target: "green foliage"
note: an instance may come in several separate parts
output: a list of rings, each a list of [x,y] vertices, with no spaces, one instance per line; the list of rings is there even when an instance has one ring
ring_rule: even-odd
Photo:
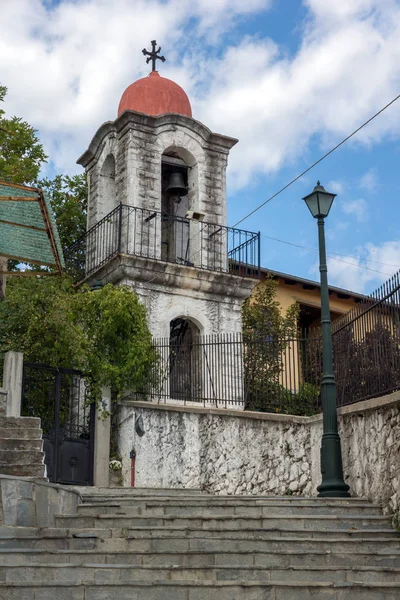
[[[62,247],[67,248],[86,233],[86,219],[88,194],[86,174],[82,174],[73,176],[57,175],[53,180],[45,179],[40,180],[38,184],[49,196],[51,205],[56,221]]]
[[[88,346],[87,362],[83,369],[97,379],[101,383],[109,385],[119,393],[129,390],[134,390],[144,384],[152,363],[153,357],[151,342],[151,335],[147,326],[146,309],[139,301],[132,289],[127,287],[115,287],[109,284],[99,291],[87,293],[79,293],[77,297],[75,317],[78,323],[84,331]]]
[[[27,361],[46,363],[51,366],[74,368],[80,370],[91,380],[94,393],[98,398],[100,386],[109,385],[117,394],[145,386],[147,374],[151,369],[154,355],[151,345],[151,336],[147,326],[145,309],[131,289],[109,285],[96,292],[91,292],[87,288],[76,291],[68,277],[15,278],[9,282],[7,297],[0,304],[0,354],[10,350],[23,352]]]
[[[291,400],[291,393],[282,386],[280,379],[285,366],[285,351],[292,345],[297,332],[298,305],[293,303],[283,315],[276,297],[278,283],[269,276],[265,281],[256,288],[252,296],[244,302],[242,314],[243,322],[244,350],[244,372],[246,392],[246,408],[250,410],[259,410],[266,411],[277,410],[281,411],[281,407]]]
[[[278,282],[269,275],[263,282],[256,287],[251,297],[245,300],[242,311],[243,331],[245,335],[249,335],[253,334],[265,338],[276,339],[280,337],[296,336],[297,332],[297,322],[299,310],[298,304],[295,303],[288,308],[285,314],[282,314],[281,307],[276,297]]]
[[[36,130],[25,121],[18,117],[14,116],[10,118],[6,118],[4,109],[0,108],[0,179],[14,183],[27,184],[33,184],[37,180],[41,166],[47,161],[47,156],[39,139],[36,134]],[[0,86],[0,102],[3,102],[7,92],[6,86]]]
[[[48,160],[43,147],[36,134],[36,130],[27,123],[18,117],[6,118],[4,110],[0,108],[0,179],[15,183],[32,185],[40,187],[49,195],[51,205],[56,221],[62,247],[66,248],[83,236],[86,230],[87,199],[88,195],[86,174],[67,176],[59,174],[52,181],[47,178],[39,180],[39,173],[42,166]],[[18,261],[8,260],[8,269],[14,271],[18,268]],[[4,101],[7,91],[6,87],[0,85],[0,103]]]
[[[282,404],[282,408],[279,412],[287,414],[305,416],[310,416],[317,413],[317,400],[319,396],[319,388],[311,383],[301,383],[298,393],[291,393],[286,390],[285,402]]]

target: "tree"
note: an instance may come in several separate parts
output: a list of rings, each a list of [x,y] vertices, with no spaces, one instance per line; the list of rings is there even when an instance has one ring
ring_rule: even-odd
[[[298,305],[295,303],[287,309],[286,313],[282,313],[280,305],[276,298],[277,287],[278,283],[270,276],[257,286],[251,297],[244,302],[242,312],[244,345],[245,349],[244,360],[244,366],[246,393],[246,408],[254,410],[267,410],[282,409],[282,405],[290,401],[290,391],[285,390],[281,384],[281,375],[285,367],[284,356],[285,350],[289,344],[293,344],[297,334]]]
[[[0,179],[13,183],[17,183],[31,185],[36,182],[41,168],[48,158],[40,141],[36,134],[36,130],[25,121],[18,117],[5,118],[5,111],[0,107]],[[3,102],[7,92],[7,87],[0,85],[0,102]]]
[[[73,175],[75,176],[57,175],[52,181],[46,178],[39,181],[38,184],[49,196],[50,202],[56,221],[62,247],[67,248],[86,233],[86,219],[88,194],[86,174]]]
[[[23,352],[26,360],[33,362],[39,362],[56,367],[66,367],[80,370],[91,383],[94,394],[98,399],[101,385],[109,385],[116,394],[144,387],[155,358],[147,325],[145,307],[140,303],[135,293],[128,287],[115,287],[109,284],[100,290],[92,292],[85,288],[75,289],[69,277],[51,277],[13,278],[9,285],[7,296],[0,305],[0,354],[10,350]]]
[[[101,385],[110,385],[116,395],[127,389],[143,388],[155,357],[146,320],[146,310],[132,290],[125,287],[106,286],[101,290],[91,293],[87,288],[75,289],[69,276],[57,277],[38,277],[10,278],[7,297],[0,304],[0,356],[10,349],[23,352],[26,360],[58,367],[63,366],[80,370],[91,381],[94,394],[98,396]],[[56,221],[62,246],[66,248],[84,234],[86,229],[87,185],[85,174],[70,176],[58,175],[52,180],[47,178],[38,180],[40,169],[47,157],[33,127],[18,117],[6,119],[4,110],[0,109],[0,178],[11,182],[38,186],[48,193]],[[0,86],[0,103],[4,100],[7,90],[5,86]]]
[[[10,119],[5,118],[5,111],[0,107],[0,179],[13,183],[28,184],[33,184],[37,179],[41,166],[48,159],[36,134],[36,130],[20,118],[14,116]],[[5,256],[0,256],[0,271],[5,271],[16,268],[16,261],[9,261]],[[5,297],[6,279],[5,275],[0,275],[0,301]],[[0,103],[4,102],[7,91],[6,86],[0,85]]]
[[[48,193],[51,205],[56,221],[62,247],[65,248],[69,246],[85,233],[86,227],[87,195],[87,183],[85,173],[72,176],[58,175],[52,180],[46,178],[39,180],[40,169],[48,158],[38,137],[36,130],[25,121],[15,116],[9,119],[5,118],[5,111],[0,108],[0,178],[9,182],[42,187],[44,191]],[[8,260],[4,257],[0,257],[0,271],[7,270],[17,270],[18,261]],[[0,299],[5,295],[5,277],[0,277]],[[7,91],[6,87],[0,85],[0,103],[4,101]]]
[[[5,111],[0,108],[0,179],[14,183],[24,184],[42,187],[44,191],[48,193],[51,205],[57,224],[62,246],[68,247],[85,233],[86,225],[87,197],[87,183],[85,173],[72,176],[59,174],[52,180],[47,178],[39,179],[40,170],[48,158],[34,128],[20,118],[15,116],[9,119],[5,118]],[[7,92],[7,88],[0,85],[0,102],[3,102]]]

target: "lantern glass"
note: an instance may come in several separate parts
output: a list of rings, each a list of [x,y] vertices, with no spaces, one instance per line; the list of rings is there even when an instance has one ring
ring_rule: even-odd
[[[318,182],[312,193],[302,199],[306,202],[306,203],[311,213],[314,218],[324,218],[328,215],[332,205],[334,199],[337,194],[332,194],[326,191]]]

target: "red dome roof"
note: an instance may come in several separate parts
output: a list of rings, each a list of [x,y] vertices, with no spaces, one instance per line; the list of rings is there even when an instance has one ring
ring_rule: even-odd
[[[133,83],[125,90],[121,98],[118,109],[118,117],[126,110],[131,110],[154,116],[169,113],[175,113],[192,117],[191,105],[185,92],[179,85],[172,81],[159,75],[157,71],[153,71],[148,76]]]

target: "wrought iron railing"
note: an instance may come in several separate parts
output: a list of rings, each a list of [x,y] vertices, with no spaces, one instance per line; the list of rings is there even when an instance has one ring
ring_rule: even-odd
[[[321,376],[317,358],[321,340],[309,340],[298,338],[263,338],[238,334],[222,334],[195,337],[188,342],[166,338],[153,340],[154,362],[146,387],[135,392],[134,397],[163,403],[174,402],[223,408],[236,408],[259,411],[306,415],[314,414],[319,411],[319,384]]]
[[[260,234],[207,222],[164,214],[159,212],[121,204],[102,219],[81,238],[64,252],[68,271],[75,280],[81,280],[95,271],[116,255],[121,253],[220,272],[232,272],[236,274],[260,277]]]
[[[333,322],[332,326],[333,334],[333,344],[338,405],[345,405],[390,393],[400,388],[400,275],[397,273],[371,295],[367,297],[355,306],[352,310]]]
[[[321,410],[320,391],[322,375],[322,342],[318,329],[307,337],[251,336],[232,334],[196,337],[188,344],[168,339],[153,340],[154,366],[146,388],[136,392],[135,397],[160,402],[176,401],[221,407],[234,407],[258,411],[305,415],[315,414]],[[400,388],[400,279],[397,275],[371,297],[362,302],[349,313],[333,323],[333,353],[338,407],[387,394]]]

